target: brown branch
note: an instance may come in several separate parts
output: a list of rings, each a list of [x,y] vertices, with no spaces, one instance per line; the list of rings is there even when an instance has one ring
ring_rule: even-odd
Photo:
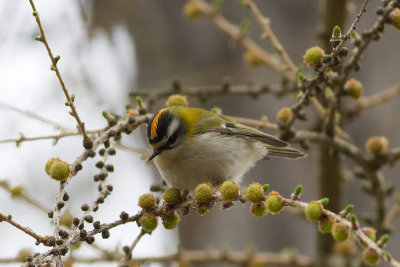
[[[132,257],[132,253],[134,249],[140,240],[144,235],[149,233],[142,229],[138,235],[132,243],[129,248],[129,249],[123,257],[122,257],[118,266],[121,267],[125,266],[129,266],[129,263]]]
[[[35,113],[28,110],[23,110],[8,104],[0,102],[0,107],[11,110],[18,113],[41,122],[48,124],[62,131],[68,131],[66,130],[70,127],[61,124],[57,122],[53,121],[41,116],[41,115]]]
[[[247,50],[250,51],[254,51],[255,53],[261,60],[275,71],[280,74],[284,77],[290,80],[295,80],[296,78],[295,74],[289,70],[278,61],[269,53],[261,48],[258,44],[243,35],[239,28],[227,20],[222,16],[210,5],[206,1],[200,0],[193,0],[203,13],[207,16],[223,31]]]
[[[358,105],[354,108],[353,108],[348,111],[349,115],[355,115],[366,109],[372,108],[382,103],[389,101],[393,99],[400,94],[400,82],[399,82],[386,89],[380,91],[370,96],[362,97],[357,104]]]
[[[6,222],[25,233],[30,236],[34,238],[37,242],[38,244],[42,243],[47,246],[51,245],[51,240],[50,242],[51,237],[45,236],[41,236],[37,234],[29,228],[21,225],[10,218],[9,218],[1,213],[0,214],[0,223],[2,222]]]
[[[16,193],[13,189],[9,184],[7,180],[1,180],[0,183],[0,187],[2,187],[10,193],[12,197],[20,198],[24,200],[28,203],[34,206],[42,211],[46,213],[50,210],[46,208],[36,200],[33,199],[33,198],[26,194],[27,193],[23,190],[25,189],[21,187],[21,191]]]
[[[21,134],[22,135],[18,138],[13,138],[0,140],[0,144],[5,143],[12,143],[16,142],[17,146],[24,142],[53,139],[55,143],[60,139],[65,137],[76,136],[81,134],[81,132],[79,131],[72,132],[63,132],[59,134],[31,137],[27,137]],[[97,134],[104,130],[105,129],[97,129],[99,130],[94,130],[86,131],[87,134]]]
[[[65,96],[67,100],[68,105],[70,106],[73,117],[76,119],[78,126],[83,136],[83,139],[84,143],[88,142],[91,140],[90,139],[86,132],[84,123],[81,120],[78,114],[74,103],[74,99],[70,96],[57,66],[58,59],[54,57],[50,47],[46,38],[46,36],[40,20],[38,12],[33,2],[33,0],[29,0],[31,6],[34,14],[35,19],[39,28],[40,34],[41,32],[40,40],[45,46],[46,49],[50,58],[52,64],[52,68],[53,68],[59,81]]]
[[[235,85],[231,85],[228,81],[219,86],[206,86],[184,87],[174,87],[172,86],[168,88],[146,89],[141,90],[130,93],[130,96],[139,96],[144,97],[148,99],[148,101],[154,101],[161,98],[166,98],[171,95],[179,93],[191,97],[197,97],[201,99],[205,99],[208,97],[217,96],[221,96],[229,94],[232,95],[244,95],[257,96],[266,93],[270,93],[277,96],[281,96],[288,92],[294,91],[288,88],[289,89],[284,88],[280,85],[271,85],[262,84],[264,85],[255,84]]]
[[[264,32],[263,35],[264,38],[268,38],[281,57],[285,63],[288,70],[292,72],[294,76],[298,72],[297,68],[278,39],[275,34],[272,30],[270,26],[270,19],[264,16],[260,11],[258,7],[253,0],[246,0],[246,2],[245,2],[250,8],[252,12],[262,28]]]
[[[395,202],[392,207],[386,215],[384,220],[383,225],[385,228],[389,229],[393,223],[395,219],[400,217],[400,196],[398,195],[396,196],[395,197]]]

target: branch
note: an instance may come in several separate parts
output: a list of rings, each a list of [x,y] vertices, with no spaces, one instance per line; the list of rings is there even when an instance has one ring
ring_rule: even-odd
[[[284,77],[290,80],[296,80],[295,73],[290,71],[278,61],[269,53],[261,48],[260,46],[250,39],[244,36],[241,32],[238,27],[231,23],[222,16],[216,12],[214,8],[206,2],[202,0],[193,0],[203,13],[207,16],[223,31],[227,34],[234,40],[246,49],[246,50],[255,52],[255,53],[263,62],[269,66],[275,71],[280,74]]]
[[[132,253],[137,244],[144,235],[149,233],[142,229],[129,248],[125,253],[126,253],[121,259],[119,265],[118,265],[119,267],[130,266],[129,264],[132,257]]]
[[[27,110],[23,110],[5,103],[1,102],[0,103],[0,107],[11,110],[28,117],[42,122],[50,125],[62,131],[66,131],[69,127],[61,124],[57,122],[53,121],[41,116],[41,115],[35,113]]]
[[[131,96],[139,96],[147,98],[150,102],[162,98],[166,98],[171,95],[177,93],[192,97],[197,97],[202,100],[214,96],[223,96],[228,94],[233,95],[248,95],[256,97],[257,96],[264,93],[270,93],[277,96],[281,96],[288,92],[295,90],[293,89],[288,89],[284,88],[280,85],[262,85],[256,84],[236,85],[232,85],[228,82],[224,82],[221,86],[207,86],[185,87],[181,87],[180,84],[175,84],[169,88],[145,89],[140,91],[136,91],[129,94]]]
[[[293,62],[288,55],[286,51],[272,30],[270,26],[270,19],[266,17],[262,14],[253,0],[246,0],[246,4],[248,5],[262,28],[263,28],[264,32],[263,37],[266,38],[270,39],[271,43],[282,58],[285,63],[288,70],[292,72],[294,76],[298,72],[297,68]]]
[[[46,208],[36,200],[35,200],[26,194],[23,187],[19,188],[11,188],[7,180],[1,180],[0,183],[0,187],[2,187],[10,193],[12,197],[18,197],[24,200],[28,203],[34,206],[42,211],[46,213],[50,210]],[[17,191],[14,190],[17,189]]]
[[[25,233],[34,238],[37,242],[37,244],[43,243],[45,246],[52,246],[54,242],[54,238],[53,238],[49,236],[41,236],[37,234],[29,228],[21,225],[10,218],[0,213],[0,223],[4,221],[5,222],[6,222]]]
[[[400,82],[396,83],[398,84],[393,85],[387,89],[381,90],[379,92],[367,97],[362,97],[357,104],[358,105],[347,112],[352,116],[358,114],[362,111],[367,109],[372,108],[382,103],[392,100],[392,99],[400,94]]]
[[[57,66],[57,63],[59,59],[59,55],[57,58],[53,56],[52,52],[46,38],[46,36],[40,20],[38,12],[33,2],[33,0],[29,0],[31,6],[33,11],[34,16],[40,31],[41,35],[39,38],[41,42],[43,42],[50,58],[52,65],[52,70],[53,68],[59,81],[65,96],[67,100],[68,105],[71,109],[71,114],[76,120],[79,128],[83,136],[84,144],[91,141],[88,136],[86,132],[84,123],[81,120],[79,116],[75,107],[74,101],[74,97],[70,96]]]

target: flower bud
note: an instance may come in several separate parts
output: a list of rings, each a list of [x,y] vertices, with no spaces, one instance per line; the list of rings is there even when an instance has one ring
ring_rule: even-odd
[[[305,217],[310,221],[318,221],[320,218],[323,212],[323,208],[322,204],[318,201],[313,201],[308,204],[304,211],[305,213]]]
[[[254,203],[259,202],[264,199],[264,191],[262,186],[258,183],[253,183],[249,185],[246,191],[246,198],[250,201]]]
[[[69,210],[66,210],[61,216],[59,220],[60,225],[62,225],[68,228],[71,228],[74,216],[72,214]]]
[[[250,209],[251,214],[256,217],[262,217],[266,215],[267,211],[267,207],[265,201],[263,201],[256,203],[252,203]]]
[[[182,11],[184,16],[189,19],[196,19],[201,16],[203,12],[202,11],[200,7],[198,6],[196,2],[192,1],[188,1],[184,6]]]
[[[253,67],[259,67],[263,65],[265,63],[262,57],[255,52],[253,51],[248,50],[244,53],[243,58],[243,60],[248,66]]]
[[[158,218],[154,215],[150,213],[145,213],[140,217],[139,222],[141,225],[142,229],[143,229],[148,232],[151,232],[155,230],[158,224]]]
[[[392,26],[398,30],[400,30],[400,9],[398,8],[395,9],[391,12],[389,18],[390,16]]]
[[[379,264],[380,260],[379,254],[374,250],[370,248],[369,248],[365,250],[364,249],[362,256],[363,261],[366,265],[370,266],[374,266]]]
[[[162,218],[162,223],[165,229],[171,230],[175,228],[178,224],[180,219],[179,216],[176,211],[173,210],[173,211],[163,214],[161,218]]]
[[[138,205],[143,209],[145,210],[149,210],[155,207],[156,205],[156,198],[153,194],[149,193],[145,194],[144,194],[139,197]]]
[[[52,164],[57,160],[60,160],[57,158],[51,158],[46,162],[45,169],[46,172],[49,176],[50,174],[50,169]]]
[[[375,136],[368,139],[365,145],[367,151],[372,154],[377,155],[378,155],[386,151],[388,146],[388,145],[389,142],[385,136]]]
[[[204,184],[199,184],[195,189],[195,193],[194,195],[196,200],[200,202],[207,202],[211,200],[214,192],[214,189],[210,183],[202,183]]]
[[[232,181],[225,181],[222,185],[220,189],[221,197],[223,201],[233,201],[238,199],[240,188],[238,184],[236,182]]]
[[[273,191],[269,193],[269,194],[266,201],[267,210],[271,212],[271,214],[275,214],[280,212],[284,205],[284,201],[282,197],[283,196],[280,196],[278,192],[274,191]]]
[[[51,165],[49,172],[50,173],[50,177],[58,181],[63,181],[70,177],[70,175],[71,175],[69,166],[67,162],[59,160],[55,160]]]
[[[346,94],[352,98],[357,100],[358,99],[362,96],[363,90],[363,86],[361,82],[353,78],[345,82],[344,89],[346,93]]]
[[[280,109],[277,114],[276,117],[279,122],[284,123],[288,122],[292,117],[293,115],[292,109],[287,107],[283,107],[285,108]]]
[[[369,227],[366,227],[362,228],[363,233],[369,238],[373,241],[375,242],[376,240],[376,230],[373,228]],[[359,244],[362,248],[366,248],[369,246],[366,243],[361,240],[359,240]]]
[[[326,234],[331,233],[332,228],[334,221],[334,220],[329,217],[325,217],[327,216],[320,218],[320,220],[318,222],[318,230],[322,233]]]
[[[188,101],[186,96],[178,94],[173,94],[168,97],[168,99],[165,103],[165,104],[167,107],[176,106],[181,106],[188,107]]]
[[[181,196],[181,192],[179,189],[175,188],[168,188],[164,191],[163,196],[162,196],[165,202],[165,203],[170,204],[175,204],[179,202]]]
[[[344,225],[339,223],[334,223],[336,224],[333,224],[331,233],[333,238],[338,242],[342,242],[348,239],[349,235],[349,231],[348,230]]]
[[[307,64],[308,67],[312,68],[314,67],[318,64],[322,62],[322,59],[324,55],[324,50],[321,48],[317,46],[316,46],[308,49],[303,57],[304,63]]]

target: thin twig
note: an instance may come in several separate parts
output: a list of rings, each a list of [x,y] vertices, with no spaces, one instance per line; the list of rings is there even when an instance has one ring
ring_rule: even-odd
[[[258,7],[253,0],[246,0],[246,3],[250,8],[260,25],[263,28],[264,32],[263,37],[266,38],[270,39],[271,42],[274,47],[282,58],[285,63],[287,68],[292,72],[294,76],[298,72],[297,68],[278,39],[275,34],[272,30],[270,26],[270,19],[264,16],[260,11]]]
[[[349,115],[355,115],[366,109],[372,108],[382,103],[393,100],[394,98],[400,94],[400,82],[399,82],[394,85],[393,85],[386,89],[382,90],[379,91],[379,92],[369,96],[362,97],[359,101],[356,107],[348,111]]]
[[[25,233],[34,238],[37,242],[38,243],[43,243],[43,244],[48,246],[49,244],[49,237],[47,236],[41,236],[37,234],[29,228],[21,225],[10,218],[9,218],[1,213],[0,214],[0,223],[2,222],[6,222]]]
[[[70,106],[73,117],[76,119],[78,126],[83,136],[83,141],[86,142],[90,141],[90,139],[86,132],[84,123],[81,120],[78,114],[74,103],[74,99],[70,96],[68,91],[62,78],[56,63],[59,60],[54,57],[50,47],[46,38],[46,36],[40,20],[38,12],[33,2],[33,0],[29,0],[30,3],[33,11],[36,16],[34,16],[38,26],[41,34],[40,39],[43,43],[44,44],[50,58],[52,64],[52,68],[53,68],[59,81],[65,96],[67,100],[68,105]]]
[[[60,139],[66,137],[81,135],[81,131],[72,131],[70,132],[63,132],[59,134],[31,137],[27,137],[21,134],[22,135],[18,138],[13,138],[0,140],[0,144],[5,143],[14,143],[14,142],[18,145],[19,145],[24,142],[30,141],[34,141],[43,140],[53,139],[55,143]],[[91,130],[85,132],[88,134],[97,134],[104,130],[105,129],[99,129],[97,130]]]
[[[39,209],[44,212],[47,213],[50,209],[45,208],[45,207],[36,200],[26,194],[23,187],[21,187],[21,191],[17,193],[12,189],[7,180],[1,180],[0,183],[0,187],[2,187],[10,193],[12,197],[15,197],[20,198],[24,200],[28,203]]]
[[[132,257],[132,253],[134,249],[140,240],[144,235],[149,233],[142,229],[138,235],[135,239],[130,246],[128,251],[126,251],[126,254],[122,257],[118,266],[121,267],[125,266],[129,266],[129,263]]]
[[[27,110],[23,110],[13,106],[6,103],[0,102],[0,107],[11,110],[28,117],[43,122],[52,126],[62,131],[66,131],[71,127],[66,126],[54,121],[48,119],[40,115],[33,112]]]
[[[279,73],[284,77],[290,80],[294,80],[295,76],[292,72],[287,70],[285,66],[284,66],[278,61],[269,53],[263,49],[257,44],[253,41],[245,36],[243,34],[238,28],[227,20],[222,16],[210,5],[206,2],[202,0],[193,0],[206,16],[207,16],[223,31],[245,48],[246,50],[255,52],[255,53],[263,62],[269,66],[275,71]]]
[[[400,196],[396,196],[395,202],[392,207],[386,215],[384,220],[383,225],[385,228],[389,229],[393,223],[395,219],[400,217]]]

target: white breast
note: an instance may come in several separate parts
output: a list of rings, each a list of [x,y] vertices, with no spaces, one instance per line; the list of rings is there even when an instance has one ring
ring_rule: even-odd
[[[267,154],[267,150],[264,145],[258,142],[251,142],[242,138],[230,136],[225,136],[218,133],[207,133],[195,137],[190,144],[186,143],[176,148],[164,151],[154,159],[154,161],[159,170],[161,175],[169,186],[192,191],[199,184],[205,182],[210,182],[214,185],[220,184],[225,180],[232,180],[239,181],[242,177],[257,161],[261,159]]]

